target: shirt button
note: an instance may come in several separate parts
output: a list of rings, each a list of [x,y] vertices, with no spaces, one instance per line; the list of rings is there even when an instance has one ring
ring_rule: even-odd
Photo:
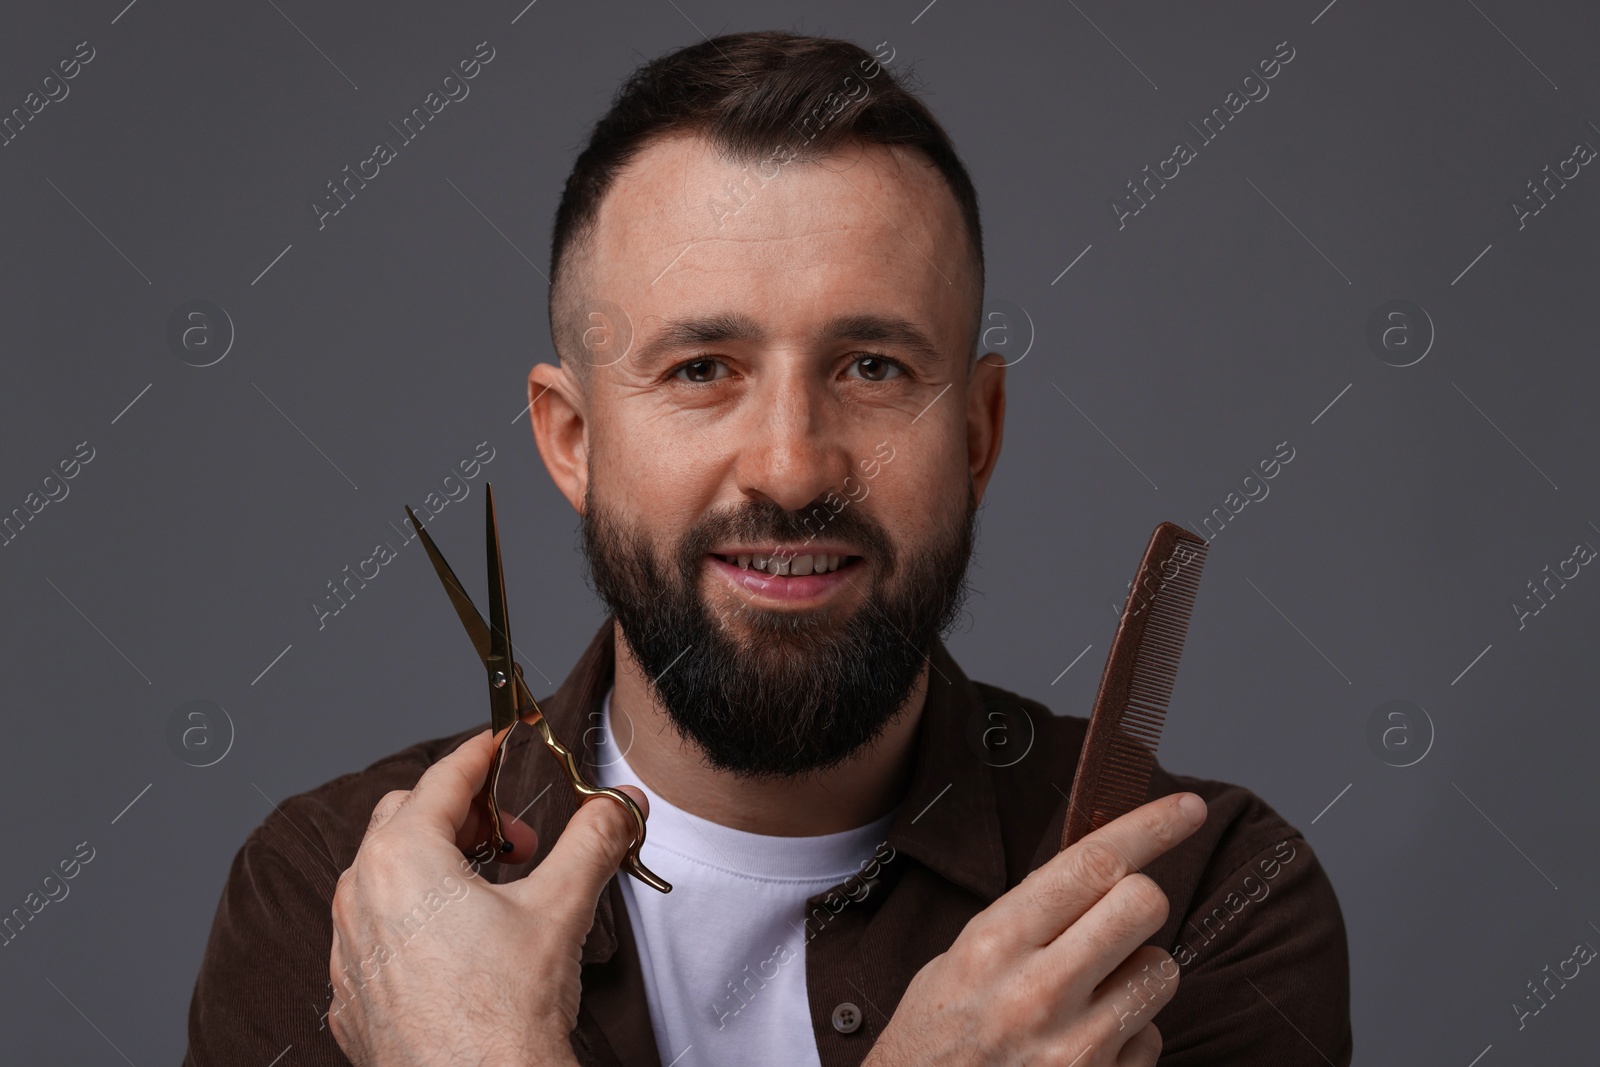
[[[842,1002],[833,1009],[831,1022],[835,1030],[843,1034],[853,1033],[860,1027],[862,1020],[860,1010],[855,1004],[848,1002]]]

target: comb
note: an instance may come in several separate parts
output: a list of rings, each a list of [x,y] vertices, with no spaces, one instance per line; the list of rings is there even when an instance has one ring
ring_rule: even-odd
[[[1174,523],[1162,522],[1153,533],[1137,569],[1110,649],[1074,777],[1061,839],[1062,849],[1144,803],[1208,545],[1206,541]]]

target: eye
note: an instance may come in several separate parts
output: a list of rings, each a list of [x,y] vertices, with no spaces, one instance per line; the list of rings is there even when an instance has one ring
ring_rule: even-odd
[[[882,382],[904,374],[904,368],[893,360],[879,354],[863,354],[852,363],[852,368],[859,368],[859,377],[867,381]]]
[[[704,358],[691,361],[681,365],[673,371],[673,376],[692,383],[707,383],[726,376],[727,366],[718,360]]]

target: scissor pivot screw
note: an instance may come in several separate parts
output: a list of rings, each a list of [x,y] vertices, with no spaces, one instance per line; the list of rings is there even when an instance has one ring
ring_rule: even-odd
[[[495,689],[499,689],[504,688],[508,683],[508,677],[504,671],[495,671],[491,677],[491,683]]]

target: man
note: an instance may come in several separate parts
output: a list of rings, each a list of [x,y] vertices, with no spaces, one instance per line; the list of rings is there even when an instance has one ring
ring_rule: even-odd
[[[475,803],[494,745],[486,730],[424,743],[285,803],[243,845],[224,893],[191,1006],[189,1063],[267,1063],[286,1048],[293,1064],[1077,1064],[1349,1064],[1351,1052],[1345,931],[1333,891],[1304,838],[1243,788],[1155,771],[1147,804],[1057,855],[1071,775],[1086,723],[964,676],[940,641],[960,605],[975,516],[1001,448],[1005,368],[976,350],[984,271],[976,193],[941,127],[871,54],[842,41],[755,32],[718,37],[648,64],[630,77],[573,168],[554,225],[549,311],[561,365],[535,365],[528,381],[534,433],[547,470],[580,515],[594,587],[613,613],[544,711],[602,784],[624,784],[651,818],[641,858],[674,886],[665,896],[617,872],[633,830],[620,804],[579,805],[554,762],[524,731],[508,743],[512,790],[530,799],[503,864],[463,860],[485,826]]]

